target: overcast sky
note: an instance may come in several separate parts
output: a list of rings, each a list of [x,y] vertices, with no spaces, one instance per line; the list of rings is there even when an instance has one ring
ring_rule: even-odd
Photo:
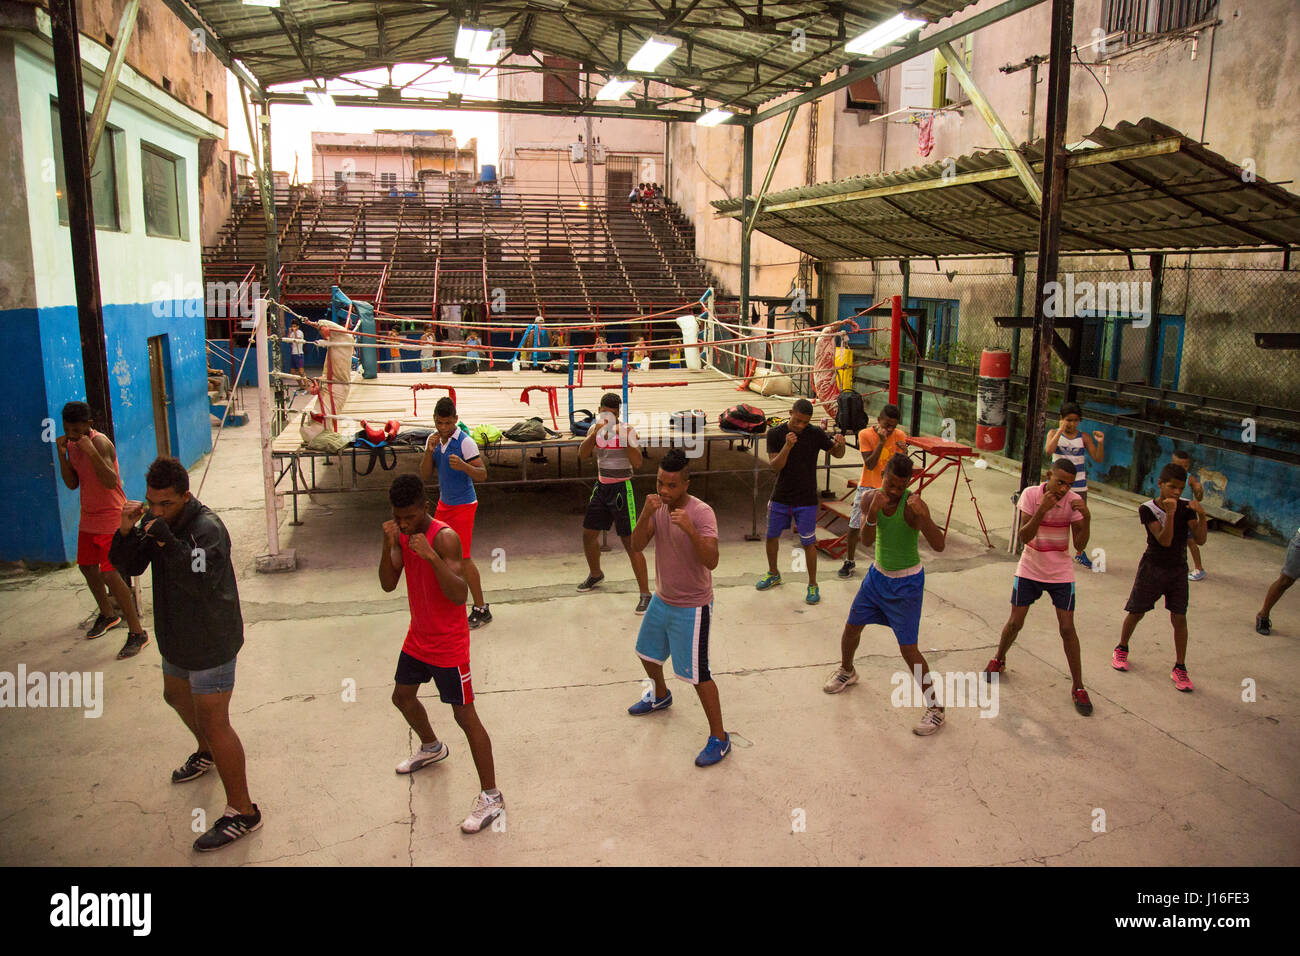
[[[365,133],[380,129],[451,129],[459,146],[477,137],[478,165],[498,165],[498,113],[444,110],[273,105],[271,112],[273,168],[292,175],[297,161],[297,181],[304,182],[312,179],[311,136],[312,131]],[[237,81],[228,71],[228,141],[231,149],[251,154]],[[449,79],[441,68],[411,87],[417,95],[435,95],[445,92]],[[474,83],[467,92],[477,98],[495,99],[497,83],[495,76],[490,75]],[[393,69],[394,82],[400,85],[430,70],[429,66],[401,65]],[[360,89],[343,81],[330,81],[328,92],[362,93]],[[386,81],[385,70],[357,75],[378,82]],[[301,88],[301,84],[290,87],[273,87],[275,91]]]

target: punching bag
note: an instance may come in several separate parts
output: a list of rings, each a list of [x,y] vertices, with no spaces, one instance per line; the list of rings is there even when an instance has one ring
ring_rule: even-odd
[[[1007,405],[1010,369],[1010,352],[1005,350],[984,350],[981,355],[977,392],[976,446],[979,451],[1000,451],[1006,446]]]

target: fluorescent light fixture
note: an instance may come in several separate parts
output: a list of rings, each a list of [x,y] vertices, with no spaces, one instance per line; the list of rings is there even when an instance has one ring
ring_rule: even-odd
[[[636,84],[636,80],[624,80],[612,76],[596,95],[596,100],[615,101],[620,100]]]
[[[734,114],[730,111],[719,108],[715,108],[708,113],[698,118],[695,122],[699,125],[709,127],[718,125],[731,118]]]
[[[469,24],[461,24],[458,29],[454,54],[457,59],[480,65],[491,65],[497,63],[507,51],[504,42],[504,32]],[[491,45],[495,32],[498,36],[499,43],[495,48]]]
[[[258,6],[263,7],[276,8],[280,8],[280,0],[243,0],[244,5]]]
[[[852,54],[868,56],[881,47],[892,43],[923,26],[927,21],[908,17],[901,13],[846,43],[845,51]]]
[[[331,107],[336,106],[333,98],[328,92],[312,89],[308,89],[304,93],[313,107]]]
[[[633,56],[628,63],[628,69],[637,72],[652,72],[680,46],[680,41],[674,38],[656,35],[652,35]]]

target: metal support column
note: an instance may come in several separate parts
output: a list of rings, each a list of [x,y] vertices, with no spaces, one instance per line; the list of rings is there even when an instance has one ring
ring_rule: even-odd
[[[1053,350],[1054,317],[1045,310],[1046,284],[1057,279],[1060,225],[1066,182],[1066,169],[1064,143],[1068,112],[1074,0],[1053,0],[1046,119],[1046,145],[1043,176],[1044,193],[1040,216],[1033,336],[1033,362],[1031,366],[1021,478],[1021,487],[1038,482],[1041,469],[1047,400]]]
[[[743,228],[744,223],[748,223],[753,209],[751,197],[753,182],[753,127],[747,124],[743,129],[742,204],[742,224],[739,303],[739,327],[743,329],[749,327],[750,267],[751,246],[749,232]]]
[[[50,0],[49,8],[59,110],[74,281],[77,304],[86,401],[89,405],[97,427],[112,440],[114,435],[106,352],[90,174],[79,46],[79,28],[75,0]]]
[[[758,215],[774,174],[777,165],[781,156],[794,120],[799,111],[791,110],[788,114],[765,175],[761,189],[755,199],[752,211],[745,220],[745,235],[747,239],[752,232]]]
[[[131,37],[136,21],[140,0],[129,0],[119,22],[119,27],[113,42],[108,62],[100,84],[92,117],[89,133],[89,143],[87,155],[92,169],[97,151],[105,126],[107,114],[125,56],[126,47]]]

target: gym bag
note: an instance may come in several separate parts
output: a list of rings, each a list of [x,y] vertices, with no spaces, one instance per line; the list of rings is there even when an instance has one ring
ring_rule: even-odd
[[[835,419],[836,426],[846,434],[855,436],[870,423],[866,412],[862,396],[854,391],[841,391],[837,400],[837,409]]]
[[[516,442],[535,442],[542,441],[549,437],[554,438],[559,436],[559,432],[546,428],[540,417],[532,417],[516,423],[504,432],[503,438]]]
[[[740,404],[731,407],[719,415],[718,424],[724,430],[756,435],[763,434],[767,427],[766,417],[760,408],[748,404]]]

